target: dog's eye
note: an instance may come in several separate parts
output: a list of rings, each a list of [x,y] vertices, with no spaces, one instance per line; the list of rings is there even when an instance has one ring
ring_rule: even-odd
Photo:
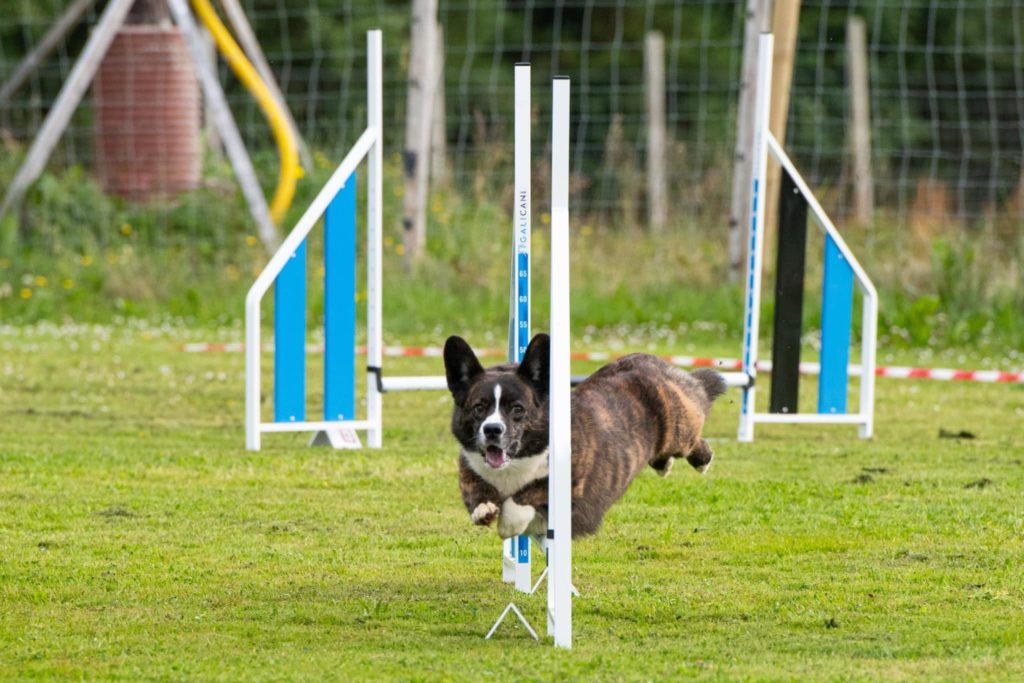
[[[525,409],[523,405],[519,404],[514,404],[511,409],[511,414],[513,418],[518,419],[522,418],[525,414]]]
[[[477,417],[484,417],[486,413],[486,405],[482,403],[478,403],[473,406],[472,410],[473,414]]]

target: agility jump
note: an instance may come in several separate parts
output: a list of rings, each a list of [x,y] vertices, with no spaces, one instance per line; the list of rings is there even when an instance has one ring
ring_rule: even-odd
[[[784,150],[769,130],[773,35],[767,32],[760,37],[756,96],[750,226],[748,233],[748,254],[742,360],[743,384],[738,440],[753,441],[755,423],[856,424],[863,439],[872,437],[878,304],[877,290]],[[825,262],[822,303],[822,331],[817,414],[797,413],[806,223],[808,208],[825,236]],[[783,174],[779,212],[770,412],[757,414],[755,408],[765,213],[765,180],[769,153],[782,165]],[[852,328],[854,280],[863,294],[860,367],[848,367]],[[854,373],[860,376],[859,412],[847,413],[848,377]]]
[[[382,44],[380,30],[367,32],[367,127],[253,284],[246,298],[246,447],[259,451],[263,432],[314,432],[313,442],[342,447],[359,444],[351,433],[365,430],[369,448],[382,446],[382,394],[389,391],[447,390],[445,377],[384,377],[382,370]],[[553,82],[551,353],[550,515],[548,538],[548,629],[557,647],[571,647],[571,480],[568,210],[569,80],[561,77]],[[510,296],[509,361],[519,362],[530,335],[530,77],[529,64],[516,66],[516,180]],[[323,216],[325,233],[325,327],[324,416],[319,422],[305,419],[306,238]],[[358,420],[355,408],[355,302],[356,168],[367,159],[367,362],[366,417]],[[261,302],[273,284],[275,289],[274,420],[266,423],[261,418]],[[509,540],[503,559],[503,576],[521,591],[532,593],[529,537]]]

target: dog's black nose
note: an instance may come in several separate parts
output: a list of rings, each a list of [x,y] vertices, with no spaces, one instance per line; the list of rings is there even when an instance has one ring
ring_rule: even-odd
[[[499,423],[488,423],[483,425],[482,429],[485,437],[495,439],[501,437],[505,430],[504,425]]]

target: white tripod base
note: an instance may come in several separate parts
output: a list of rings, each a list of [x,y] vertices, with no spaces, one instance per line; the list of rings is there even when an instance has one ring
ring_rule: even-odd
[[[489,639],[506,617],[510,610],[513,611],[523,625],[534,639],[539,641],[539,637],[520,611],[514,604],[510,602],[487,634],[484,639]]]
[[[309,446],[329,446],[336,449],[359,449],[363,447],[360,439],[355,430],[347,429],[338,429],[336,430],[323,430],[316,432],[310,441]]]

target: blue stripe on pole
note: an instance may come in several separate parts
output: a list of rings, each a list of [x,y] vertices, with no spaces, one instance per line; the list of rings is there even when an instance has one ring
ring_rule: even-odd
[[[356,265],[356,175],[354,171],[328,206],[325,215],[325,299],[324,304],[325,314],[324,417],[325,421],[355,419]]]
[[[306,322],[306,244],[304,240],[279,274],[275,282],[274,332],[275,346],[274,383],[274,422],[305,421],[305,344]]]
[[[517,360],[521,362],[529,341],[529,275],[530,255],[524,252],[518,254],[517,271],[517,281],[518,289],[517,304],[518,308],[517,321],[518,326],[517,335],[518,342],[517,355]]]
[[[825,414],[846,414],[848,374],[852,320],[853,286],[853,273],[850,266],[831,237],[826,235],[825,262],[822,307],[821,369],[819,379],[818,412]]]
[[[521,535],[517,537],[517,562],[522,563],[529,563],[530,559],[529,550],[530,549],[529,542],[529,537],[525,535]]]

